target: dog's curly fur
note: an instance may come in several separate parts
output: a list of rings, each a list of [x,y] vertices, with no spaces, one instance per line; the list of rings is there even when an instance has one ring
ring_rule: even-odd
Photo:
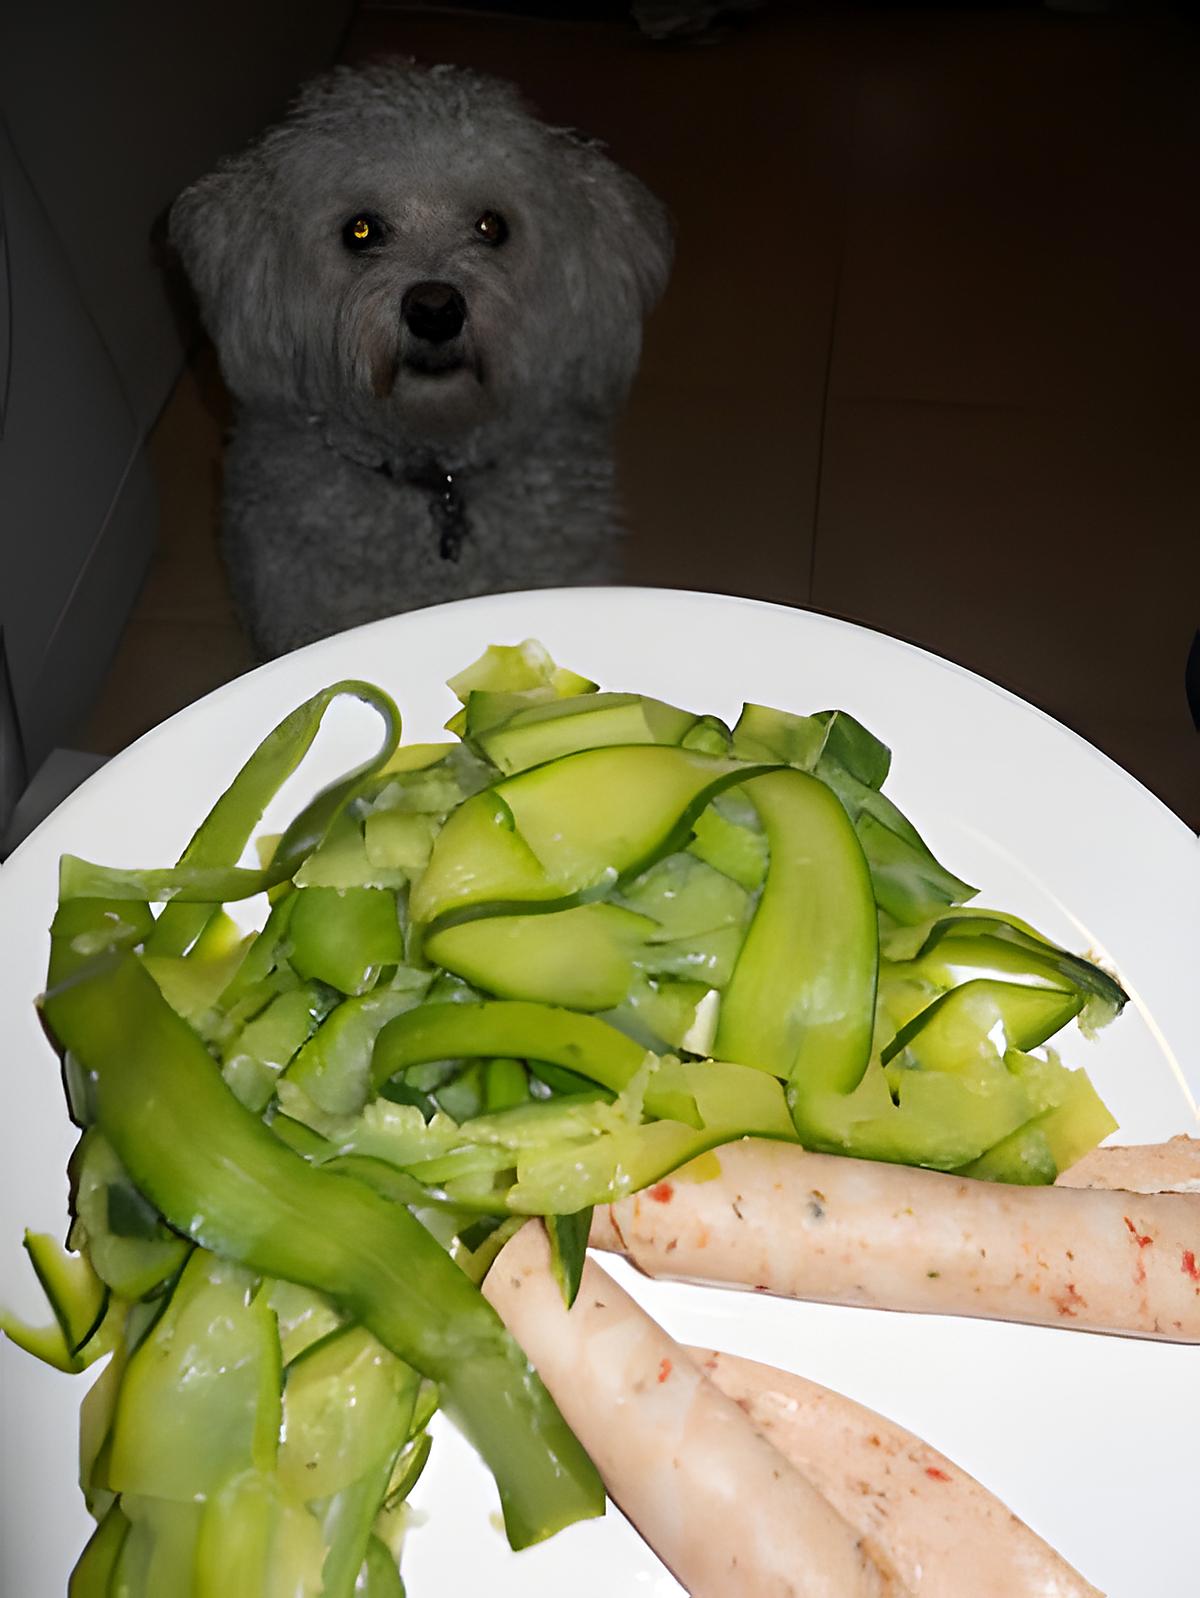
[[[307,86],[284,122],[181,195],[170,212],[170,234],[188,273],[239,413],[226,458],[224,545],[236,601],[259,652],[267,657],[380,615],[491,590],[608,581],[619,574],[619,525],[609,434],[640,358],[642,320],[665,286],[672,251],[666,212],[644,186],[585,139],[537,120],[511,85],[459,68],[388,61],[357,69],[339,68]],[[407,289],[429,281],[454,287],[466,308],[459,335],[433,347],[414,334],[400,307]],[[460,560],[441,559],[434,477],[448,472],[466,513]],[[370,247],[355,251],[344,230],[361,214],[372,218]],[[500,244],[482,238],[476,222],[498,212],[508,229]]]

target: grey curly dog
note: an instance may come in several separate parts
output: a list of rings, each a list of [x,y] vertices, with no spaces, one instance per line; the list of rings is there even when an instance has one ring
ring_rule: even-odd
[[[387,61],[359,69],[340,68],[305,87],[287,119],[176,199],[169,225],[238,409],[225,467],[224,548],[238,608],[260,655],[273,656],[335,631],[394,612],[485,592],[612,580],[620,575],[620,525],[614,490],[610,432],[638,364],[643,318],[665,286],[671,259],[670,227],[660,202],[594,144],[536,119],[511,85],[462,69]]]

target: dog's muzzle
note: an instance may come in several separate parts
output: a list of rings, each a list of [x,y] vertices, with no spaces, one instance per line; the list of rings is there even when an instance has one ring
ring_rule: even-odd
[[[432,280],[417,283],[409,287],[402,297],[401,314],[406,327],[414,337],[431,344],[443,344],[455,338],[461,333],[466,321],[466,303],[462,294],[450,284]]]

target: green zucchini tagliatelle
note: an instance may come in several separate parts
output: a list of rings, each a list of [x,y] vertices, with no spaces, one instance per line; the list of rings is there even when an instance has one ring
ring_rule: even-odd
[[[554,1269],[568,1304],[578,1288],[592,1207],[644,1188],[723,1143],[749,1135],[1008,1182],[1048,1182],[1114,1127],[1089,1081],[1045,1046],[1073,1018],[1090,1030],[1118,1013],[1126,996],[1109,975],[1005,913],[967,909],[973,890],[945,867],[883,791],[891,755],[865,727],[841,711],[805,716],[748,704],[736,726],[632,693],[604,693],[529,644],[493,648],[452,682],[461,702],[448,744],[401,747],[399,715],[387,694],[360,682],[339,683],[302,705],[264,739],[171,868],[131,872],[64,858],[42,1018],[62,1057],[70,1113],[83,1133],[73,1162],[70,1252],[37,1235],[26,1246],[55,1316],[44,1332],[0,1315],[7,1335],[65,1371],[110,1357],[82,1412],[81,1486],[98,1526],[73,1575],[70,1596],[243,1593],[246,1598],[396,1594],[408,1495],[429,1456],[428,1420],[440,1405],[471,1439],[496,1479],[510,1543],[521,1548],[604,1508],[600,1478],[476,1284],[524,1216],[546,1217]],[[386,726],[377,756],[320,792],[278,838],[258,838],[259,869],[238,864],[277,789],[303,758],[329,705],[344,693],[367,700]],[[222,905],[265,892],[271,906],[258,932],[242,933]]]

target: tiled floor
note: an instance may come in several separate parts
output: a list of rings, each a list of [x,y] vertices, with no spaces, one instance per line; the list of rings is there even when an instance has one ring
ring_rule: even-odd
[[[678,224],[678,259],[671,287],[649,330],[643,369],[620,433],[620,465],[634,531],[632,579],[748,593],[852,617],[955,658],[1040,704],[1121,761],[1193,824],[1200,823],[1200,749],[1184,696],[1184,663],[1200,613],[1200,316],[1196,172],[1200,167],[1200,37],[1185,24],[1038,11],[805,12],[781,3],[694,46],[654,47],[621,23],[563,23],[365,6],[347,44],[350,59],[385,50],[471,64],[515,79],[548,117],[595,132],[668,201]],[[186,375],[153,440],[164,500],[163,549],[90,727],[90,746],[108,750],[249,663],[213,553],[222,402],[210,369]]]

